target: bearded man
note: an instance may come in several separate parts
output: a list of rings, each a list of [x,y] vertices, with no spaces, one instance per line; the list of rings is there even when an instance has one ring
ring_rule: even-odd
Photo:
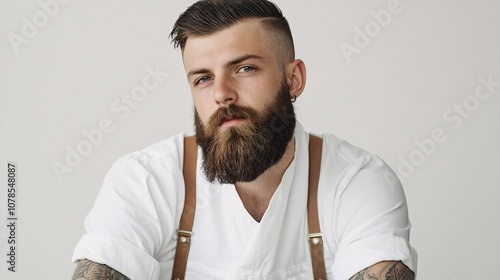
[[[403,191],[393,172],[381,159],[329,134],[322,135],[321,139],[306,133],[295,117],[293,103],[303,92],[306,80],[306,69],[303,61],[295,58],[293,40],[288,23],[277,6],[266,0],[202,0],[192,5],[179,17],[171,33],[175,47],[180,47],[194,105],[195,144],[189,144],[189,137],[181,134],[121,158],[114,164],[106,178],[93,208],[86,218],[85,226],[87,231],[76,247],[72,260],[78,263],[73,279],[382,279],[413,279],[416,268],[416,254],[409,242],[410,225]],[[190,185],[200,197],[210,189],[209,202],[198,206]],[[320,175],[311,181],[315,162]],[[187,163],[193,161],[192,174]],[[316,226],[321,232],[311,231]]]

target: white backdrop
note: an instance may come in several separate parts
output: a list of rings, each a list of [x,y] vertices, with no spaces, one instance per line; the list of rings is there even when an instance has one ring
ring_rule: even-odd
[[[319,133],[332,133],[382,157],[393,167],[404,182],[413,228],[410,241],[419,253],[419,279],[461,280],[494,278],[500,263],[498,238],[500,231],[500,174],[498,164],[500,157],[500,2],[493,0],[468,1],[462,0],[378,0],[374,1],[322,0],[276,0],[289,20],[296,40],[297,56],[305,61],[308,71],[308,81],[305,93],[295,102],[300,121],[307,130]],[[0,0],[0,225],[0,260],[8,259],[9,249],[7,163],[14,162],[17,168],[16,227],[16,273],[8,271],[9,264],[4,260],[0,266],[0,279],[70,279],[74,270],[70,260],[73,248],[83,233],[83,221],[93,202],[108,168],[120,156],[159,141],[183,130],[192,130],[192,105],[179,50],[173,50],[167,37],[175,20],[192,1],[148,1],[46,0],[14,1]],[[142,86],[144,78],[155,85],[146,89]]]

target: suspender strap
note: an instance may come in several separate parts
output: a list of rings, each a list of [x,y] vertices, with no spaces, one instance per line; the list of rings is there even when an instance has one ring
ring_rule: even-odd
[[[184,156],[183,171],[185,186],[185,201],[183,211],[181,217],[179,229],[177,232],[177,244],[173,269],[172,280],[183,280],[185,276],[189,251],[191,242],[191,236],[193,235],[192,228],[194,219],[196,203],[196,174],[197,152],[197,147],[195,137],[192,136],[184,138]]]
[[[323,235],[320,229],[317,200],[317,193],[321,163],[322,149],[322,138],[310,134],[309,145],[309,179],[308,202],[307,204],[308,208],[308,215],[309,233],[308,237],[309,241],[314,279],[317,280],[327,280],[324,258],[323,245]]]
[[[172,280],[184,280],[191,240],[196,203],[196,175],[197,147],[195,137],[191,136],[184,139],[184,157],[183,172],[185,184],[185,200],[184,207],[180,222],[179,230],[177,231],[178,237],[173,269]],[[317,193],[321,163],[322,145],[322,138],[310,134],[309,149],[309,186],[307,207],[308,207],[309,234],[308,236],[310,247],[314,280],[327,280],[323,249],[323,235],[320,230],[317,202]]]

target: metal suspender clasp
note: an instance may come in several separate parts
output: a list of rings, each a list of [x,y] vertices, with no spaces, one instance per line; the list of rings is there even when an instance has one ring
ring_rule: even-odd
[[[322,240],[324,236],[323,233],[309,233],[308,235],[308,239],[311,241],[312,238],[312,242],[315,246],[323,242],[320,241]]]
[[[191,236],[192,236],[195,234],[191,231],[181,230],[177,230],[177,233],[179,240],[180,243],[185,243],[189,242]]]

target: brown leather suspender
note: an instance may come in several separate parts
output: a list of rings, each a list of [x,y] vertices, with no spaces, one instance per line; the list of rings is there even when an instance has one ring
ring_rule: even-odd
[[[191,238],[193,235],[192,228],[194,220],[196,201],[196,174],[197,152],[197,147],[195,137],[193,136],[184,138],[184,156],[183,171],[185,186],[185,201],[183,211],[181,217],[179,228],[177,231],[177,245],[174,259],[174,263],[172,277],[173,280],[183,280],[185,276],[189,251],[191,242]]]
[[[308,218],[309,232],[308,236],[314,277],[315,280],[327,280],[324,258],[323,245],[323,234],[321,233],[319,219],[317,203],[317,195],[322,153],[322,138],[310,134],[309,145],[309,179],[308,200],[307,204],[308,210]]]
[[[183,172],[185,184],[185,203],[179,226],[176,251],[172,276],[172,280],[183,280],[185,276],[190,245],[193,234],[192,229],[194,218],[196,203],[196,172],[197,150],[195,136],[184,138],[184,157]],[[323,235],[320,230],[319,219],[317,205],[317,193],[321,163],[322,147],[322,138],[310,134],[309,149],[309,181],[308,200],[307,204],[308,210],[309,234],[308,233],[312,263],[313,274],[315,280],[327,280],[324,258],[323,245]]]

